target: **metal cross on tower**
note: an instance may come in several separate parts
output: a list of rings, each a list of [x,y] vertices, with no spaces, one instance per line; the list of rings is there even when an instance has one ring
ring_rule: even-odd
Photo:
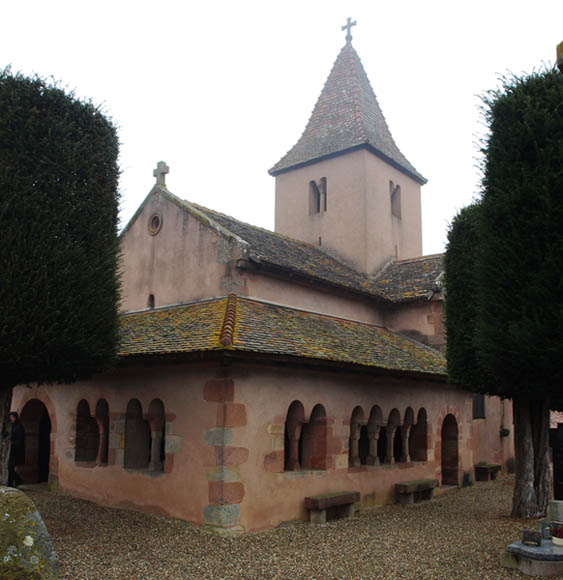
[[[351,17],[347,18],[347,24],[343,26],[342,25],[342,30],[347,30],[346,39],[347,44],[351,43],[352,40],[351,29],[353,26],[357,25],[356,21],[351,22]]]
[[[153,172],[153,176],[156,177],[156,184],[159,185],[165,186],[165,175],[169,173],[169,168],[164,161],[159,161],[157,164],[157,168]]]

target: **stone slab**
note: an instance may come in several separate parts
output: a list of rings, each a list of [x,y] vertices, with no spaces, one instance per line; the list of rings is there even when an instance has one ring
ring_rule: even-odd
[[[427,479],[421,479],[398,483],[396,485],[396,489],[399,494],[406,494],[424,491],[429,489],[433,489],[438,486],[438,479],[429,478]]]
[[[563,547],[555,546],[551,539],[541,539],[541,546],[532,546],[524,544],[520,541],[510,544],[506,550],[510,553],[517,554],[534,560],[553,561],[563,562]]]
[[[529,576],[560,577],[563,573],[563,560],[536,559],[529,556],[533,550],[540,550],[540,548],[525,546],[520,542],[516,542],[508,547],[507,551],[502,552],[500,556],[500,565],[506,568],[518,570],[524,574]],[[526,551],[521,551],[521,545],[529,549]],[[549,551],[549,546],[546,545],[541,547]],[[552,542],[549,540],[542,540],[542,544],[545,542]],[[519,550],[520,551],[510,551],[511,548]],[[563,549],[554,547],[558,549]]]
[[[330,493],[307,497],[305,499],[305,507],[310,510],[325,510],[331,507],[352,504],[360,501],[360,493],[353,491],[345,491],[341,492]]]

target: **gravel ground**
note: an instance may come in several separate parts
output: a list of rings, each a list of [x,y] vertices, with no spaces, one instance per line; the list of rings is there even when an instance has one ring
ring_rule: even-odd
[[[523,528],[534,529],[536,523],[509,519],[513,479],[507,476],[494,482],[478,483],[469,488],[451,490],[429,502],[408,506],[386,506],[365,511],[351,518],[314,526],[304,523],[292,523],[267,532],[226,539],[203,532],[186,522],[125,510],[104,507],[60,493],[50,493],[43,489],[24,489],[33,499],[43,516],[53,539],[59,562],[61,579],[70,580],[259,579],[358,579],[445,579],[498,580],[530,577],[499,567],[499,553],[510,543],[519,539]]]

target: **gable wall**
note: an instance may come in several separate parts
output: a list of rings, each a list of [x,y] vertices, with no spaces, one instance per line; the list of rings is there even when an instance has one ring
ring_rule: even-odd
[[[397,332],[405,334],[419,341],[441,350],[445,349],[446,337],[443,316],[443,302],[441,298],[430,300],[422,300],[395,305],[385,310],[383,318],[386,327]]]
[[[122,310],[129,311],[147,308],[149,294],[155,295],[155,307],[226,295],[231,292],[244,293],[243,280],[238,275],[234,264],[237,257],[238,248],[183,209],[165,199],[158,192],[150,197],[137,219],[121,237],[122,260],[121,264],[122,278]],[[150,235],[148,229],[149,219],[157,211],[162,217],[162,227],[157,235]]]

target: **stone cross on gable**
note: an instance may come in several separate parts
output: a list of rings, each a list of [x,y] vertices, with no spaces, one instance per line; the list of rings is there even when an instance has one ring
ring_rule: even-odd
[[[357,25],[356,21],[351,22],[351,18],[349,16],[347,19],[347,24],[343,26],[342,25],[342,30],[347,30],[346,39],[347,44],[351,43],[352,40],[351,29],[353,26]]]
[[[156,185],[166,186],[165,181],[165,175],[169,173],[169,168],[164,161],[159,161],[157,164],[157,168],[153,172],[153,176],[156,177]]]

